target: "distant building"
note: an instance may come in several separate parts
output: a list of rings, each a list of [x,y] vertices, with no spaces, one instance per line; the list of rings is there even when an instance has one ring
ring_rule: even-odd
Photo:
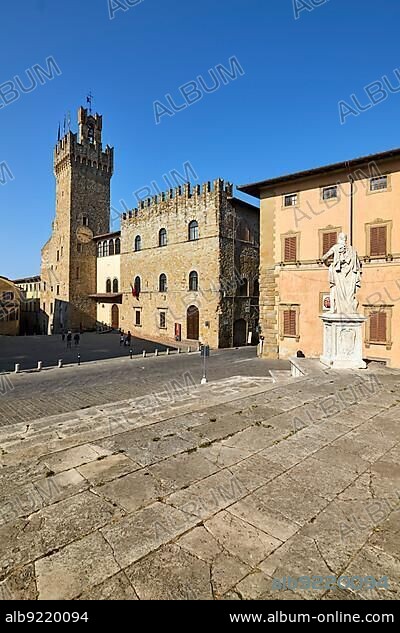
[[[14,280],[14,284],[19,288],[21,295],[21,306],[20,335],[47,334],[47,319],[40,309],[41,280],[40,276],[33,276]]]
[[[53,224],[51,237],[42,250],[42,271],[41,309],[48,317],[49,333],[58,333],[66,329],[95,329],[97,322],[97,310],[96,301],[90,297],[96,293],[96,245],[93,239],[94,235],[106,234],[109,230],[110,216],[110,183],[113,172],[113,149],[107,146],[103,152],[102,139],[102,118],[99,114],[93,115],[86,109],[80,108],[78,114],[79,133],[75,134],[69,131],[57,144],[54,153],[54,171],[56,179],[56,215]]]
[[[120,326],[120,308],[122,301],[122,296],[120,283],[121,277],[121,232],[114,232],[94,237],[97,256],[97,263],[96,267],[97,273],[96,283],[97,289],[95,294],[90,296],[97,302],[97,324],[99,328],[107,326],[117,330]]]
[[[108,146],[102,151],[102,117],[81,107],[78,114],[79,134],[69,132],[57,142],[54,154],[54,170],[56,178],[56,214],[50,239],[42,249],[40,307],[48,322],[47,332],[56,334],[68,329],[81,330],[120,328],[138,336],[170,341],[201,341],[215,347],[228,347],[257,342],[259,275],[259,208],[234,197],[233,186],[219,180],[192,188],[188,184],[142,202],[139,208],[123,215],[120,232],[110,233],[110,183],[113,172],[113,149]]]
[[[123,294],[121,324],[124,330],[130,330],[134,335],[166,340],[200,341],[215,347],[230,347],[255,343],[257,339],[259,279],[259,208],[233,197],[233,186],[220,180],[193,187],[186,185],[141,203],[139,208],[123,216],[121,227],[121,286]]]
[[[0,336],[16,336],[20,334],[21,318],[21,304],[23,300],[20,290],[12,281],[4,277],[0,277]]]
[[[364,328],[364,358],[383,362],[393,367],[400,368],[400,338],[395,336],[400,320],[400,231],[399,211],[400,191],[400,149],[385,152],[242,186],[238,189],[261,200],[261,272],[260,317],[261,333],[264,338],[263,355],[267,358],[286,358],[301,350],[307,357],[319,357],[322,352],[322,324],[319,315],[330,308],[328,271],[321,258],[337,240],[339,232],[345,232],[362,260],[362,288],[358,295],[360,313],[368,318]]]

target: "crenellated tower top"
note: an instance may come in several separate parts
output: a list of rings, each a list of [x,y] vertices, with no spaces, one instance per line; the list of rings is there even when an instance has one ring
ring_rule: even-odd
[[[87,109],[80,107],[78,111],[78,135],[69,131],[56,145],[54,152],[54,171],[57,176],[66,167],[70,168],[76,165],[85,165],[97,171],[103,172],[109,179],[113,173],[114,149],[107,145],[104,152],[102,148],[102,116],[98,114],[90,114]]]

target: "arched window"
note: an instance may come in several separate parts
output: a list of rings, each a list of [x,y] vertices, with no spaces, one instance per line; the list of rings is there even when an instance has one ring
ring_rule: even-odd
[[[135,239],[134,250],[137,252],[142,250],[142,243],[141,236],[137,235]]]
[[[259,281],[257,280],[254,281],[253,292],[253,296],[255,297],[259,297],[260,291],[259,285]]]
[[[115,254],[118,255],[120,254],[121,250],[121,243],[120,238],[116,238],[115,243]]]
[[[166,292],[167,290],[167,278],[165,274],[161,274],[159,278],[159,292]]]
[[[103,250],[102,244],[100,241],[97,246],[97,256],[100,257],[102,256],[102,248]]]
[[[109,254],[110,256],[114,255],[115,251],[114,246],[114,242],[115,241],[111,240],[109,242]]]
[[[117,278],[116,277],[113,281],[113,293],[118,293],[119,291],[119,283]]]
[[[192,271],[189,276],[189,290],[192,291],[198,291],[198,274],[196,271]]]
[[[165,228],[162,228],[159,232],[159,246],[162,247],[167,245],[167,232]]]
[[[189,229],[188,233],[189,241],[194,241],[199,239],[199,235],[198,222],[194,220],[189,223]]]
[[[108,256],[108,243],[109,242],[105,241],[103,243],[103,257]]]
[[[141,291],[141,280],[139,276],[137,276],[134,281],[134,293],[136,297],[138,297]]]
[[[111,283],[111,279],[107,279],[106,284],[106,293],[111,293],[111,287],[112,289]]]

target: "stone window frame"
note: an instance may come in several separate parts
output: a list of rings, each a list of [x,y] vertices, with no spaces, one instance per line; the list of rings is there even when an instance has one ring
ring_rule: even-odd
[[[297,232],[292,230],[281,235],[281,266],[297,264],[299,263],[300,244],[300,240],[301,232]],[[291,237],[296,237],[296,261],[285,261],[285,239]]]
[[[300,328],[299,330],[300,322],[300,304],[288,303],[284,304],[279,304],[279,337],[282,342],[286,338],[295,339],[298,343],[300,340]],[[296,313],[296,335],[288,335],[284,333],[284,312],[288,310],[295,311]]]
[[[196,270],[192,270],[189,274],[189,286],[188,288],[190,292],[198,292],[199,290],[199,275],[197,271]]]
[[[142,327],[142,308],[135,307],[134,309],[135,315],[134,326],[137,327]],[[139,321],[141,322],[137,323],[137,314],[139,314]]]
[[[343,228],[342,226],[335,226],[329,225],[329,226],[319,229],[318,233],[319,235],[319,258],[320,262],[322,259],[322,257],[325,253],[323,251],[323,238],[324,234],[335,232],[337,232],[337,237],[340,233],[344,233]]]
[[[167,293],[168,289],[168,278],[166,273],[162,273],[159,275],[158,286],[158,291],[161,293]]]
[[[392,234],[393,220],[383,220],[382,218],[378,218],[373,221],[365,224],[366,242],[366,257],[368,260],[377,259],[385,259],[391,258],[392,245]],[[386,226],[387,230],[386,248],[387,252],[386,255],[371,255],[371,228],[379,227]]]
[[[368,181],[367,195],[373,195],[383,193],[391,192],[392,190],[392,184],[391,173],[380,173],[370,177]],[[371,189],[373,179],[385,178],[384,177],[387,179],[387,184],[386,188],[385,188],[374,190]]]
[[[168,244],[168,235],[167,230],[164,226],[159,230],[158,237],[158,247],[162,248],[167,246]]]
[[[325,185],[320,187],[320,198],[321,202],[328,203],[330,203],[333,199],[334,201],[339,202],[341,198],[341,188],[337,182],[336,182],[329,185]],[[329,189],[332,189],[335,188],[337,193],[338,194],[334,197],[328,198],[324,198],[324,192]]]
[[[389,351],[391,350],[393,345],[392,336],[392,330],[393,304],[378,304],[374,305],[368,304],[364,304],[364,314],[368,319],[365,324],[365,338],[364,342],[365,346],[368,350],[371,346],[384,346]],[[370,340],[370,317],[371,313],[379,311],[378,310],[386,313],[387,318],[386,325],[387,323],[386,332],[386,342],[378,342]]]
[[[162,309],[158,309],[158,319],[159,329],[166,330],[168,329],[167,318],[167,309],[163,308]],[[161,316],[162,315],[164,315],[164,325],[162,325]]]
[[[282,199],[281,203],[282,209],[298,208],[300,204],[300,192],[298,191],[292,191],[294,192],[290,192],[282,194]],[[296,202],[295,204],[287,205],[285,204],[286,198],[290,197],[294,197],[292,196],[296,196]]]
[[[142,250],[142,239],[140,234],[139,234],[135,236],[134,243],[134,252],[141,252]]]
[[[188,227],[188,241],[193,242],[197,241],[200,239],[199,226],[198,220],[194,219],[189,222]]]

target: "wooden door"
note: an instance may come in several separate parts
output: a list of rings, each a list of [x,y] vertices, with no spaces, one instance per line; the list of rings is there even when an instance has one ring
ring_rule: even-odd
[[[199,309],[193,305],[188,308],[187,315],[187,339],[192,340],[199,340]]]
[[[112,328],[116,330],[117,329],[119,328],[119,309],[117,305],[113,305],[112,308],[111,317],[112,315]]]

